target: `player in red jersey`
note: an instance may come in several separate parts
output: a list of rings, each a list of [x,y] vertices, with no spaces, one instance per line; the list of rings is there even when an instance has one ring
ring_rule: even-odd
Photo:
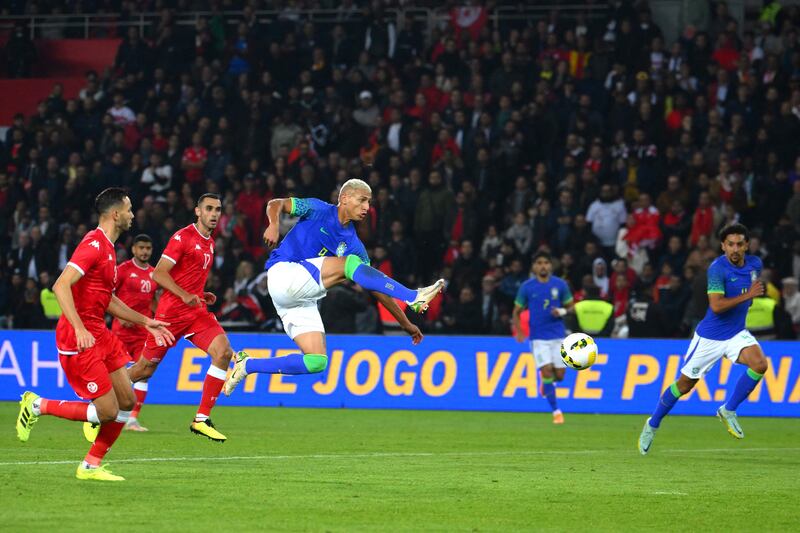
[[[211,235],[221,217],[222,205],[219,195],[207,193],[199,197],[195,211],[198,221],[177,231],[170,239],[155,269],[153,278],[165,290],[157,305],[156,318],[169,323],[169,329],[176,338],[182,336],[211,356],[211,363],[204,381],[201,400],[196,416],[190,426],[192,432],[219,442],[226,441],[226,436],[216,430],[209,417],[224,384],[233,352],[226,334],[206,305],[216,302],[215,295],[203,290],[214,259],[214,242]],[[168,350],[168,346],[158,343],[154,336],[148,335],[141,358],[129,369],[129,377],[134,383],[150,378]]]
[[[41,415],[50,415],[71,420],[100,423],[99,433],[76,473],[76,478],[107,481],[123,481],[123,477],[115,475],[100,463],[119,435],[135,403],[135,399],[125,367],[130,358],[118,338],[107,329],[104,319],[106,311],[119,318],[145,327],[156,343],[166,346],[174,343],[174,336],[165,328],[168,324],[150,318],[130,308],[112,293],[117,273],[114,243],[121,233],[129,229],[133,218],[130,199],[122,188],[108,188],[98,195],[95,204],[99,217],[99,226],[85,235],[52,288],[63,312],[56,329],[56,341],[60,362],[68,381],[78,396],[92,402],[49,400],[27,391],[23,394],[16,426],[18,437],[23,443],[28,440],[32,427]]]
[[[139,234],[134,239],[131,250],[133,258],[118,265],[117,281],[115,287],[115,295],[130,307],[148,317],[152,317],[155,310],[156,302],[157,284],[152,280],[154,268],[148,263],[153,251],[152,239],[147,234]],[[142,352],[147,335],[147,331],[142,327],[127,321],[116,318],[113,322],[112,330],[122,342],[128,352],[131,361],[137,361]],[[148,430],[139,424],[138,416],[145,400],[148,388],[148,381],[144,380],[133,384],[133,389],[136,399],[136,404],[125,426],[126,430],[138,431],[140,432]]]

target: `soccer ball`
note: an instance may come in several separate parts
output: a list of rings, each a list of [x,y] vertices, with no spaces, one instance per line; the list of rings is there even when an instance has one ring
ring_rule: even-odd
[[[566,365],[576,370],[582,370],[588,368],[594,364],[597,356],[597,346],[593,338],[587,334],[578,332],[569,335],[562,341],[561,348],[561,355]]]

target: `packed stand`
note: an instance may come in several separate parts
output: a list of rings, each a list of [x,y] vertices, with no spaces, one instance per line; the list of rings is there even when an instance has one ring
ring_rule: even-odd
[[[199,18],[194,28],[174,24],[168,11],[143,37],[131,27],[108,71],[89,74],[78,98],[65,100],[58,85],[32,116],[17,116],[0,149],[0,234],[4,267],[0,272],[0,312],[13,327],[48,327],[47,292],[79,239],[96,221],[91,198],[106,186],[128,187],[135,207],[134,229],[117,246],[122,261],[133,234],[149,233],[158,254],[173,231],[194,221],[193,202],[201,192],[218,192],[224,199],[224,215],[216,235],[217,255],[209,289],[219,296],[214,308],[222,322],[251,329],[279,330],[262,269],[266,251],[261,242],[266,201],[276,197],[316,197],[336,203],[337,187],[350,177],[363,177],[374,189],[368,220],[357,228],[377,268],[410,286],[424,285],[442,275],[447,281],[446,297],[420,320],[428,332],[508,335],[514,295],[528,275],[531,254],[544,249],[554,254],[556,274],[568,280],[576,299],[603,298],[614,304],[615,335],[686,336],[707,311],[705,268],[719,253],[716,231],[737,220],[751,228],[750,251],[763,257],[769,296],[778,302],[774,335],[794,339],[800,323],[800,160],[797,141],[800,137],[800,11],[794,6],[770,11],[741,29],[722,2],[674,42],[665,39],[645,3],[614,2],[601,18],[560,16],[469,27],[443,23],[426,39],[422,25],[410,16],[388,17],[379,6],[356,6],[344,1],[339,22],[323,26],[291,14],[262,22],[248,3],[237,25],[225,25],[219,15]],[[330,333],[392,331],[392,318],[358,287],[344,286],[332,290],[321,308]],[[280,221],[283,235],[294,222],[287,216]]]

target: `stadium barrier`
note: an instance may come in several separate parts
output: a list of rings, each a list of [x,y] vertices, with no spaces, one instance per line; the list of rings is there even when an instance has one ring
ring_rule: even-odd
[[[509,338],[493,337],[429,336],[416,348],[407,337],[332,335],[328,337],[329,365],[324,374],[307,376],[249,375],[230,398],[222,397],[218,405],[507,411],[546,411],[547,404],[539,397],[537,369],[528,347]],[[676,378],[688,340],[599,339],[598,361],[592,368],[579,372],[567,369],[566,378],[558,387],[559,403],[566,412],[647,414],[651,411],[661,391]],[[69,399],[74,396],[58,364],[53,332],[0,330],[0,400],[16,401],[24,390],[31,389],[46,397]],[[763,380],[739,410],[741,415],[800,417],[800,361],[796,356],[798,342],[766,341],[762,343],[771,365]],[[210,358],[183,339],[168,354],[151,382],[148,403],[163,404],[197,404]],[[711,415],[732,389],[744,368],[724,360],[674,409],[676,414]],[[254,357],[281,356],[298,351],[285,335],[255,334],[230,334],[233,349],[245,349]]]

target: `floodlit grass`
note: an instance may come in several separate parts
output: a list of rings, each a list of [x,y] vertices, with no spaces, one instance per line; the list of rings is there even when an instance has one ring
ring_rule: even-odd
[[[29,443],[17,442],[13,428],[18,405],[0,402],[0,517],[1,531],[133,530],[208,531],[487,531],[554,530],[568,531],[633,530],[692,531],[795,530],[800,522],[797,499],[800,482],[800,419],[741,419],[747,438],[736,442],[714,416],[666,418],[648,457],[640,457],[635,446],[645,416],[567,415],[565,426],[552,426],[549,415],[535,414],[218,407],[213,414],[216,425],[230,439],[221,445],[191,434],[187,428],[194,409],[189,406],[145,406],[141,419],[152,431],[142,434],[125,432],[106,459],[113,471],[128,478],[124,483],[81,482],[74,479],[74,470],[88,448],[78,424],[43,416],[34,428]]]

